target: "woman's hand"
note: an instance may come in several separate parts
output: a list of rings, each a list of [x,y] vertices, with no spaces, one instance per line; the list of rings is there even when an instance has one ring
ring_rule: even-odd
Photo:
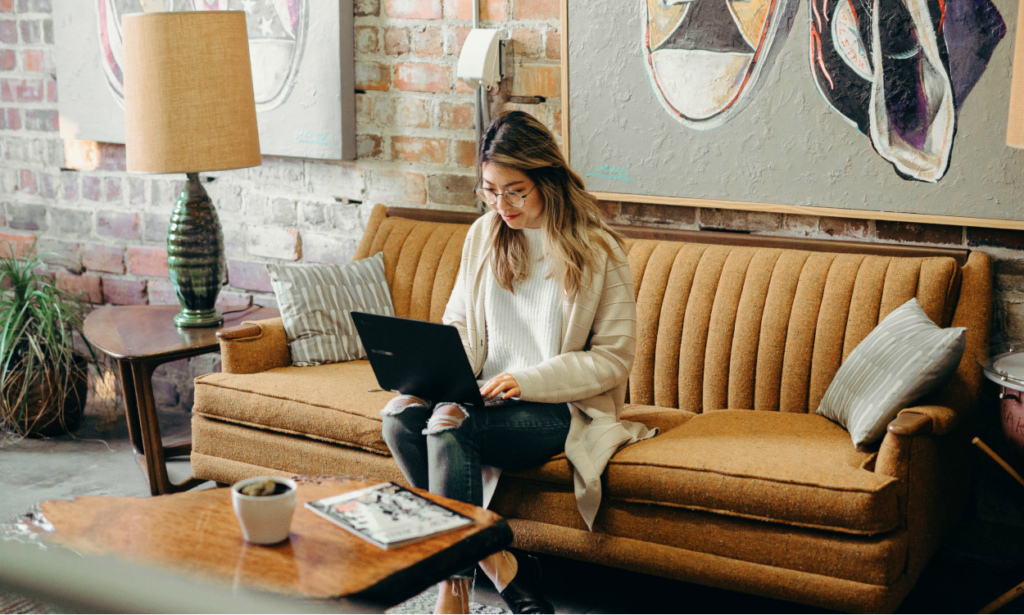
[[[486,399],[494,398],[500,396],[504,399],[520,396],[521,391],[517,382],[513,376],[508,373],[502,373],[488,381],[480,390],[482,396]]]

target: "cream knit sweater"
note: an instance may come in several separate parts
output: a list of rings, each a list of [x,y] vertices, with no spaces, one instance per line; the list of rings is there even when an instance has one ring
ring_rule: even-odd
[[[562,298],[561,281],[550,275],[549,261],[544,254],[543,229],[523,229],[531,265],[527,279],[516,283],[513,292],[500,288],[488,265],[484,283],[485,301],[485,320],[489,347],[480,376],[481,384],[500,374],[537,365],[560,354],[561,344]]]
[[[610,458],[620,447],[655,435],[656,430],[648,430],[644,425],[619,419],[635,350],[635,298],[630,271],[625,256],[612,239],[607,237],[619,259],[610,258],[603,250],[598,256],[598,265],[590,275],[589,284],[581,287],[575,297],[563,295],[561,353],[535,366],[510,372],[519,384],[522,400],[549,403],[570,402],[572,417],[564,452],[574,469],[574,486],[579,512],[591,529],[601,502],[601,476]],[[487,356],[487,341],[484,304],[486,275],[491,275],[487,266],[490,253],[490,227],[494,213],[490,212],[473,223],[464,243],[460,270],[442,321],[458,329],[474,374],[480,374]]]

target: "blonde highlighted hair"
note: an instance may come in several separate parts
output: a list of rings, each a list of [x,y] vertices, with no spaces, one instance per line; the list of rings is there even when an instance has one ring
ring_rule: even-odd
[[[582,285],[588,281],[598,261],[598,249],[606,251],[610,258],[617,258],[601,230],[622,247],[623,238],[603,220],[596,199],[586,191],[581,177],[570,168],[550,131],[534,117],[521,111],[511,111],[496,117],[482,137],[478,153],[478,164],[491,163],[524,172],[536,186],[544,205],[545,246],[551,258],[552,271],[562,278],[563,288],[570,295],[575,295]],[[494,216],[490,228],[492,238],[491,267],[499,286],[513,292],[513,283],[527,279],[530,271],[530,259],[524,234],[507,226],[500,216]]]

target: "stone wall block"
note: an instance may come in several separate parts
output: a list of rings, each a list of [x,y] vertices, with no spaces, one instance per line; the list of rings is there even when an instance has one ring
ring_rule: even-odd
[[[358,245],[358,239],[351,237],[347,237],[334,233],[307,232],[303,234],[303,250],[304,260],[310,262],[340,264],[351,262]]]
[[[846,238],[858,240],[869,239],[872,235],[872,224],[869,220],[853,218],[823,217],[819,219],[819,229],[822,233],[839,238]]]
[[[380,62],[368,61],[356,61],[355,70],[356,89],[365,90],[386,91],[390,89],[391,83],[391,71],[389,66]]]
[[[104,299],[108,304],[119,305],[143,305],[147,304],[146,281],[142,280],[128,280],[104,276],[102,279]]]
[[[36,239],[35,235],[29,234],[0,232],[0,258],[11,258],[12,256],[16,258],[26,258],[31,252]]]
[[[134,275],[140,276],[163,277],[169,277],[169,274],[166,249],[161,248],[132,246],[127,249],[127,254],[130,272]]]
[[[270,258],[294,261],[300,259],[302,254],[300,237],[298,229],[292,228],[282,228],[270,226],[257,226],[248,228],[248,250],[250,254]]]
[[[259,292],[273,292],[269,274],[264,263],[227,259],[227,266],[229,283],[232,287]]]
[[[93,212],[89,210],[65,209],[51,208],[51,229],[61,234],[85,236],[92,234],[93,222]]]
[[[389,206],[426,204],[425,178],[422,173],[409,172],[396,170],[374,170],[368,198],[373,203],[381,203]]]
[[[382,156],[383,150],[383,141],[381,137],[377,135],[367,135],[357,135],[357,158],[362,159],[378,159]]]
[[[336,164],[316,162],[311,162],[307,171],[307,188],[310,193],[331,198],[341,198],[360,201],[365,198],[365,182],[363,169],[351,164]]]
[[[125,145],[119,144],[99,143],[99,163],[98,168],[102,170],[115,171],[126,171],[126,150]]]
[[[398,136],[391,139],[392,160],[414,163],[430,163],[439,164],[445,162],[447,155],[447,139]]]
[[[548,0],[515,0],[514,13],[515,20],[547,20],[558,19],[560,7],[559,3]]]
[[[354,236],[362,237],[362,231],[365,227],[365,223],[362,219],[360,214],[361,210],[369,210],[370,206],[361,206],[356,204],[339,202],[328,205],[328,217],[331,223],[336,229],[349,232]]]
[[[150,305],[179,305],[179,301],[174,291],[173,286],[170,281],[158,280],[149,280],[147,287],[147,292]]]
[[[710,230],[720,230],[770,233],[778,231],[783,223],[781,214],[766,212],[755,212],[725,209],[703,208],[700,211],[700,228]]]
[[[104,301],[101,278],[97,276],[86,274],[80,275],[62,270],[56,271],[56,281],[58,288],[68,292],[76,296],[80,296],[89,302],[96,305],[102,305]]]
[[[296,205],[295,201],[284,198],[276,198],[271,203],[269,221],[276,225],[287,226],[294,226],[297,221]]]
[[[388,17],[402,19],[440,19],[442,16],[442,7],[441,0],[385,0],[385,12]]]
[[[232,291],[222,290],[218,295],[215,306],[218,311],[223,312],[236,311],[245,309],[252,304],[252,295]]]
[[[147,202],[146,197],[146,181],[144,178],[136,177],[128,177],[129,195],[129,205],[143,205]]]
[[[474,104],[442,102],[439,106],[439,127],[443,129],[454,130],[474,130]]]
[[[521,65],[516,67],[512,85],[512,95],[523,96],[559,97],[561,91],[560,66],[540,65]]]
[[[327,218],[324,204],[322,203],[307,201],[301,201],[298,206],[301,226],[323,227],[327,226]],[[305,247],[305,235],[303,241]]]
[[[132,213],[102,210],[97,213],[97,234],[118,239],[135,240],[141,239],[141,228],[139,215]]]
[[[29,204],[9,203],[6,207],[6,211],[7,223],[10,228],[18,230],[37,231],[45,231],[47,228],[46,207],[42,205]]]
[[[879,240],[891,242],[910,243],[918,243],[938,245],[963,245],[963,227],[941,225],[886,221],[879,220],[875,222],[876,234]]]
[[[507,8],[507,2],[504,0],[480,0],[480,16],[482,21],[504,21],[508,19]],[[472,20],[473,4],[472,0],[444,0],[444,16],[449,19]]]
[[[100,244],[86,244],[83,250],[83,264],[88,270],[119,274],[124,274],[126,271],[124,255],[124,248],[117,246],[111,246]]]
[[[395,65],[395,86],[398,90],[432,93],[443,93],[450,92],[452,88],[451,83],[452,77],[451,68],[445,65],[424,63],[420,64],[406,64]]]
[[[143,218],[145,228],[144,237],[145,241],[158,242],[166,242],[169,225],[169,214],[144,213]]]
[[[355,46],[357,54],[373,54],[377,52],[379,48],[379,31],[377,27],[373,26],[356,26],[354,30]]]
[[[82,195],[86,200],[95,201],[100,201],[102,194],[102,185],[99,177],[91,176],[86,176],[82,178]]]
[[[41,236],[36,242],[36,251],[50,267],[60,267],[79,274],[83,270],[82,253],[82,247],[80,243],[60,240],[45,236]]]
[[[378,16],[380,13],[380,0],[354,0],[354,12],[355,16],[359,17]]]
[[[441,204],[471,206],[475,205],[477,200],[473,192],[476,185],[476,175],[464,175],[442,174],[429,176],[428,185],[428,195],[431,202]]]
[[[642,226],[657,226],[687,229],[696,227],[696,209],[691,207],[664,205],[641,205],[634,203],[624,202],[619,205],[619,212],[617,222]]]

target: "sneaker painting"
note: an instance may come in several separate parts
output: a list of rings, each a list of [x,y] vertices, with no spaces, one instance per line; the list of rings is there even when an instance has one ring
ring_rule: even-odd
[[[949,167],[956,130],[956,114],[983,72],[995,48],[1005,34],[1005,25],[991,0],[811,0],[809,62],[817,89],[834,110],[869,138],[874,149],[902,178],[934,183],[942,179]]]
[[[790,30],[800,0],[645,0],[647,16],[643,33],[645,63],[652,88],[665,110],[684,125],[694,129],[707,130],[720,126],[742,111],[758,92]]]

